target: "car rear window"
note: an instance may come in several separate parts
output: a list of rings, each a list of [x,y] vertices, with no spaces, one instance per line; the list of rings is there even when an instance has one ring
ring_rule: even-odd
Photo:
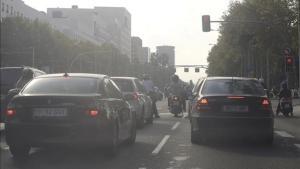
[[[202,94],[215,94],[234,95],[257,95],[261,96],[265,95],[265,92],[263,87],[258,81],[254,80],[227,79],[215,79],[211,80],[206,80],[202,90]]]
[[[113,80],[118,86],[121,90],[123,92],[134,92],[134,88],[132,80],[130,79],[126,80],[128,79],[113,79]]]
[[[38,78],[33,80],[26,86],[22,92],[24,94],[92,94],[97,93],[98,87],[97,79],[95,78],[79,77],[54,77],[50,78]]]

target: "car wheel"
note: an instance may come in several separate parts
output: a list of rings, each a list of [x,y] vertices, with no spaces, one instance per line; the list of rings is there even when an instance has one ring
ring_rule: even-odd
[[[16,162],[23,162],[27,161],[29,156],[30,146],[24,145],[10,145],[9,148],[10,146],[10,151],[13,156],[14,160],[16,160]]]
[[[145,124],[144,113],[144,108],[141,114],[141,118],[137,121],[137,124],[138,128],[143,128]]]
[[[136,137],[136,117],[134,112],[133,115],[132,123],[129,135],[129,138],[124,142],[128,145],[131,145],[135,143]]]
[[[107,148],[107,155],[109,156],[113,156],[117,155],[119,148],[119,131],[118,126],[116,121],[116,124],[113,125],[113,134],[111,142]]]
[[[191,124],[191,143],[194,144],[203,144],[205,140],[204,141],[203,137],[200,136],[202,135],[198,135],[200,134],[194,131],[193,131],[192,127],[193,128]]]

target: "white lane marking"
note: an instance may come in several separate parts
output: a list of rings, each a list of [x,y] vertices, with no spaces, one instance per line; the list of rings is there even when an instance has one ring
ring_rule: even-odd
[[[5,128],[5,124],[4,123],[0,123],[0,131],[4,130]]]
[[[300,149],[300,144],[293,144],[299,149]]]
[[[180,124],[180,122],[177,122],[173,125],[172,130],[175,130]]]
[[[147,169],[144,167],[139,167],[141,168],[137,168],[140,169]]]
[[[294,138],[294,136],[284,131],[275,131],[275,133],[282,137],[293,138]]]
[[[166,143],[170,137],[170,135],[165,135],[164,137],[154,150],[153,149],[152,155],[157,155],[159,153],[162,148]]]

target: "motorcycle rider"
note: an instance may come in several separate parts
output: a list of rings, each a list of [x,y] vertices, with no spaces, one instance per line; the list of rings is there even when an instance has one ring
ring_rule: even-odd
[[[184,112],[185,110],[186,112],[185,97],[185,91],[183,85],[181,84],[180,83],[178,75],[175,74],[171,76],[171,84],[169,86],[168,90],[170,94],[168,95],[173,95],[178,96],[180,97],[180,101]],[[170,96],[168,99],[168,106],[170,106]]]
[[[160,118],[160,116],[159,116],[156,104],[157,99],[156,95],[153,81],[150,78],[150,76],[145,74],[144,76],[143,74],[143,85],[147,93],[150,97],[152,101],[152,108],[153,114],[154,114],[156,118]]]
[[[278,102],[276,113],[278,114],[280,110],[280,102],[281,98],[292,98],[291,90],[287,88],[289,87],[288,86],[287,83],[282,83],[282,87],[279,93],[279,104]],[[292,107],[292,113],[293,111],[293,105]]]

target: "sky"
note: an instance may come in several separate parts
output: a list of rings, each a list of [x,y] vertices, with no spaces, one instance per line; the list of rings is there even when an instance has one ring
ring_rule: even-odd
[[[147,46],[150,47],[152,52],[156,52],[156,46],[163,45],[168,45],[175,46],[175,59],[176,65],[207,65],[207,57],[212,45],[216,43],[219,35],[217,31],[212,31],[208,33],[202,31],[202,15],[210,15],[212,20],[220,20],[222,16],[226,11],[231,0],[22,0],[28,5],[38,10],[46,12],[47,8],[52,8],[56,7],[65,8],[69,8],[73,5],[78,5],[79,8],[93,8],[97,6],[125,7],[131,13],[132,27],[132,36],[139,36],[143,41],[143,46]],[[180,75],[180,78],[186,81],[193,79],[194,81],[198,78],[205,75],[203,68],[196,74],[192,68],[189,73],[184,73],[182,68],[177,70],[176,74]],[[217,30],[219,25],[215,23],[212,24],[212,29]]]

